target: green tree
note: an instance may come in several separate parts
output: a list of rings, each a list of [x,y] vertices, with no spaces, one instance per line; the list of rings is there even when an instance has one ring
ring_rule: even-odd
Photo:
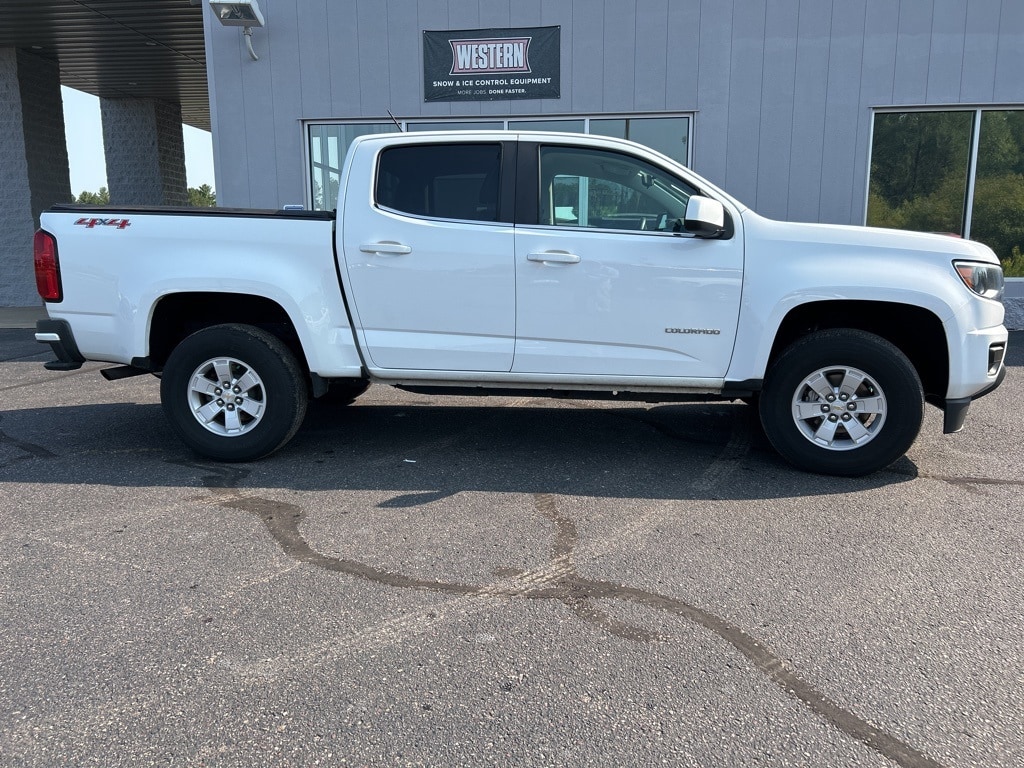
[[[79,204],[108,205],[110,202],[109,190],[104,186],[96,192],[83,191],[74,201]]]
[[[187,191],[188,195],[189,206],[194,207],[216,207],[216,192],[207,184],[203,184],[197,188],[189,187]]]

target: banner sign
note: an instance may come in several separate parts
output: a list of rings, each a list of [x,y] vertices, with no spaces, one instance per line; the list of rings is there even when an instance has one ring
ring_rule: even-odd
[[[534,28],[424,31],[424,101],[482,101],[516,99],[560,98],[560,26]]]

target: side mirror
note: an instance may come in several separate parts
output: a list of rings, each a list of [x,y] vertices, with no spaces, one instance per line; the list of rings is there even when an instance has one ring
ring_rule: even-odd
[[[689,198],[684,217],[684,230],[702,238],[713,238],[718,237],[726,231],[725,220],[725,210],[722,203],[710,198],[694,195]]]

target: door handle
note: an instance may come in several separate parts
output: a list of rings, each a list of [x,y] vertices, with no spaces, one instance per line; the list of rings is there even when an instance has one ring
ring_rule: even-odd
[[[531,253],[527,254],[527,260],[536,262],[549,263],[574,264],[580,262],[580,256],[569,252],[561,251],[547,251],[549,252]]]
[[[366,243],[360,244],[359,249],[361,252],[373,254],[406,255],[412,252],[412,247],[398,243],[388,242],[378,242],[376,243]]]

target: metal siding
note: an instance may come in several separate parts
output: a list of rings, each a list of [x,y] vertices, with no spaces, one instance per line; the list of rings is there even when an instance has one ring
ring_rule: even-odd
[[[871,128],[873,118],[872,107],[890,105],[893,100],[893,87],[895,76],[899,7],[890,0],[867,0],[865,21],[864,46],[860,76],[860,108],[857,127],[857,138],[854,147],[855,156],[853,184],[854,193],[851,203],[851,212],[848,223],[862,224],[865,218],[865,206],[867,191]]]
[[[866,13],[864,49],[860,79],[862,104],[868,107],[890,105],[893,101],[893,89],[895,78],[897,47],[897,30],[899,22],[899,6],[888,0],[868,0]]]
[[[851,180],[855,173],[854,157],[858,134],[858,119],[860,111],[860,77],[862,62],[866,5],[864,0],[833,0],[831,43],[828,76],[828,97],[826,103],[822,172],[819,184],[821,196],[818,217],[819,221],[834,223],[848,223],[854,194]]]
[[[567,97],[574,70],[578,72],[573,57],[567,55],[566,51],[572,50],[573,30],[573,14],[577,0],[546,0],[542,5],[539,26],[559,26],[561,51],[560,62],[560,90],[561,98],[540,100],[537,111],[541,113],[563,113],[573,111]],[[523,109],[518,106],[519,102],[510,102],[510,112],[522,113]],[[582,66],[591,66],[585,59]]]
[[[479,0],[480,19],[480,23],[483,28],[507,28],[511,26],[511,11],[509,2],[506,0]]]
[[[387,108],[396,116],[414,114],[418,112],[423,96],[422,84],[423,78],[422,66],[421,37],[416,15],[408,12],[407,3],[402,0],[387,0],[386,7],[381,9],[386,17],[389,34],[389,54],[388,58],[389,76],[387,83],[389,88]]]
[[[789,150],[790,158],[790,200],[788,217],[800,221],[817,221],[820,204],[820,187],[823,159],[825,113],[827,97],[832,9],[830,3],[823,3],[818,0],[804,0],[800,4],[800,12],[797,31],[797,61],[794,91],[794,123]]]
[[[292,71],[293,85],[297,85],[301,93],[302,107],[301,115],[331,115],[331,49],[328,24],[328,0],[310,0],[305,5],[302,13],[297,13],[297,54],[294,61],[296,69]]]
[[[331,91],[331,115],[314,115],[310,117],[358,117],[361,113],[360,82],[363,76],[358,47],[360,36],[358,17],[353,8],[344,3],[333,1],[328,3],[327,17],[330,61],[330,71],[322,75],[329,79]],[[318,72],[307,76],[319,76]]]
[[[932,24],[926,99],[930,103],[956,103],[960,98],[960,86],[962,77],[967,5],[961,0],[935,0],[934,16]]]
[[[798,4],[792,0],[768,0],[766,16],[763,86],[760,96],[761,112],[760,129],[758,137],[758,169],[756,197],[746,202],[764,215],[777,218],[788,217],[790,168],[789,153],[793,124],[796,59],[796,39],[793,33],[798,23]]]
[[[247,51],[243,51],[241,90],[243,94],[242,122],[245,127],[245,162],[249,167],[250,174],[247,206],[259,208],[277,207],[277,168],[275,156],[279,149],[274,118],[275,97],[272,81],[268,82],[268,73],[272,72],[272,54],[265,39],[262,45],[256,46],[260,62],[250,61]],[[301,167],[301,159],[297,164]]]
[[[216,70],[216,76],[210,79],[211,111],[211,122],[218,127],[215,142],[216,188],[219,204],[243,207],[251,207],[249,162],[250,158],[247,134],[248,130],[259,130],[259,124],[248,125],[244,119],[246,95],[243,89],[242,68],[242,56],[248,63],[249,58],[237,29],[222,28],[216,21],[210,32],[211,48],[214,55],[209,58],[211,69]]]
[[[927,98],[927,92],[933,6],[932,0],[904,0],[900,5],[899,22],[897,36],[897,53],[893,100],[895,104],[915,105],[924,103]]]
[[[763,63],[764,59],[766,4],[761,0],[737,0],[733,9],[732,49],[729,86],[729,121],[727,133],[728,151],[726,166],[726,187],[740,199],[754,206],[756,195],[761,116],[760,109],[763,87]]]
[[[304,112],[301,88],[295,87],[298,77],[292,52],[301,48],[298,26],[298,12],[293,4],[282,4],[268,8],[267,29],[273,31],[272,35],[266,35],[267,65],[270,70],[271,83],[273,132],[275,137],[273,155],[265,161],[274,163],[276,185],[268,186],[267,193],[271,195],[260,206],[275,207],[288,203],[301,204],[305,199],[302,178],[291,172],[293,168],[303,168],[304,152],[300,126],[294,116]],[[261,31],[255,30],[254,37]]]
[[[565,102],[568,96],[565,110],[577,113],[591,113],[603,111],[603,97],[604,87],[602,67],[594,63],[595,54],[599,54],[593,41],[604,40],[604,14],[593,13],[593,4],[581,1],[574,3],[572,19],[573,33],[570,47],[563,46],[563,79],[567,72],[565,60],[567,53],[572,63],[569,82],[563,80],[561,93]]]
[[[480,9],[479,0],[448,0],[448,29],[473,29],[480,28]]]
[[[390,103],[391,57],[391,39],[385,10],[378,0],[356,0],[356,18],[359,31],[358,52],[360,71],[360,113],[369,116],[385,116]]]
[[[617,0],[604,0],[604,24],[603,47],[601,59],[603,66],[603,111],[620,112],[628,112],[635,110],[635,78],[636,8]],[[595,60],[592,52],[589,61]]]
[[[668,41],[669,0],[638,0],[636,16],[635,43],[633,54],[633,66],[635,73],[634,108],[638,110],[664,110],[666,106],[666,96],[669,76]]]
[[[994,101],[1006,103],[1018,103],[1024,101],[1024,74],[1021,59],[1024,48],[1024,3],[1019,0],[1004,0],[1001,8],[995,78]]]
[[[967,13],[965,21],[965,35],[960,92],[960,97],[966,102],[981,103],[991,101],[994,95],[997,51],[996,41],[999,34],[999,23],[1002,0],[970,0],[967,5]]]
[[[733,0],[702,0],[700,11],[699,30],[698,106],[699,112],[695,117],[694,136],[694,169],[716,184],[724,185],[728,146],[727,133],[729,121],[729,86],[731,57]]]
[[[698,84],[701,14],[700,0],[672,0],[669,4],[666,28],[667,46],[665,65],[667,70],[666,79],[665,105],[668,110],[688,111],[696,108],[698,104]]]

